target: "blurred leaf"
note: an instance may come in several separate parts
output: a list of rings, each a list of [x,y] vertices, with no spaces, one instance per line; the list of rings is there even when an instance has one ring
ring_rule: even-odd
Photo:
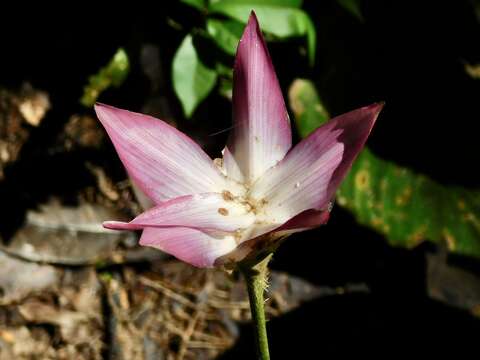
[[[124,49],[120,48],[106,66],[100,69],[98,73],[89,77],[88,85],[85,86],[83,95],[80,101],[84,106],[89,107],[93,106],[100,94],[111,86],[118,87],[123,83],[129,73],[130,67],[128,56]]]
[[[18,110],[21,114],[27,123],[35,127],[40,125],[51,105],[48,93],[40,90],[33,89],[31,85],[27,83],[23,83],[20,94],[20,99],[18,103]]]
[[[205,1],[203,0],[179,0],[182,2],[186,4],[199,10],[204,10],[206,6],[205,5]]]
[[[220,62],[217,62],[215,66],[215,69],[218,75],[224,77],[229,78],[231,81],[233,78],[233,69],[229,66],[227,66]]]
[[[38,210],[28,210],[25,223],[6,244],[0,241],[0,250],[24,259],[48,263],[75,265],[91,264],[101,260],[107,260],[112,259],[118,246],[127,242],[135,242],[135,235],[118,232],[108,231],[101,226],[102,222],[109,219],[121,217],[118,212],[104,206],[90,203],[82,203],[77,206],[64,206],[57,199],[53,199],[40,206]]]
[[[236,52],[236,49],[242,34],[244,27],[244,25],[234,20],[230,20],[222,21],[214,19],[207,19],[207,31],[212,38],[219,47],[228,54],[234,56]]]
[[[468,190],[458,187],[440,185],[427,177],[375,156],[370,150],[364,148],[337,193],[337,203],[352,212],[359,223],[369,227],[384,235],[390,244],[409,248],[417,245],[426,240],[438,243],[445,243],[451,252],[480,258],[480,192]],[[321,107],[314,85],[310,82],[303,79],[301,89],[290,90],[290,104],[303,136],[314,129],[313,124],[316,118],[318,127],[327,120],[323,115],[317,116],[315,108]]]
[[[362,21],[364,20],[363,17],[361,10],[361,0],[337,0],[338,4],[359,20]]]
[[[480,280],[477,274],[459,266],[453,262],[449,261],[445,247],[436,252],[426,254],[427,263],[426,280],[426,286],[429,297],[435,300],[456,308],[469,311],[472,314],[478,317],[479,313],[480,295]]]
[[[313,86],[310,81],[301,79],[296,79],[292,84],[289,90],[289,102],[293,112],[295,113],[297,117],[295,122],[298,132],[301,137],[305,137],[319,126],[319,124],[326,122],[330,117],[326,109],[323,105],[316,91],[311,87]]]
[[[219,84],[219,93],[224,97],[230,100],[232,99],[232,96],[233,82],[231,78],[221,78]]]
[[[303,10],[293,7],[277,5],[271,5],[272,1],[265,5],[264,4],[268,2],[253,1],[235,1],[223,0],[210,5],[209,10],[214,13],[218,13],[230,17],[243,23],[247,22],[251,11],[254,9],[264,32],[274,35],[280,39],[295,37],[306,36],[310,64],[313,65],[315,57],[316,39],[316,33],[315,28],[309,16]]]
[[[31,125],[36,126],[36,123],[32,123],[25,116],[26,111],[24,103],[35,103],[38,97],[48,101],[41,101],[41,108],[45,111],[35,111],[43,117],[37,119],[39,124],[50,105],[50,102],[46,93],[32,88],[29,84],[24,84],[19,92],[13,92],[0,87],[0,181],[4,180],[5,175],[4,170],[9,166],[20,158],[24,145],[28,143],[32,129]],[[31,106],[27,106],[26,109],[31,108]],[[22,112],[22,104],[24,107]]]
[[[0,273],[0,287],[3,291],[0,295],[0,303],[2,305],[16,301],[20,301],[32,293],[39,293],[56,285],[60,277],[59,270],[49,265],[29,262],[10,256],[3,252],[0,252],[0,267],[2,270]]]
[[[231,67],[218,62],[215,69],[219,77],[218,80],[218,91],[220,95],[230,100],[232,99],[233,79],[233,71]]]
[[[465,63],[464,66],[464,68],[466,72],[471,78],[476,79],[480,79],[480,64],[470,65],[472,64]]]
[[[194,47],[191,35],[187,35],[178,49],[174,57],[173,62],[172,77],[174,89],[182,105],[184,112],[187,117],[191,117],[194,111],[200,102],[205,99],[212,90],[215,85],[217,77],[217,73],[213,70],[208,68],[202,64]]]

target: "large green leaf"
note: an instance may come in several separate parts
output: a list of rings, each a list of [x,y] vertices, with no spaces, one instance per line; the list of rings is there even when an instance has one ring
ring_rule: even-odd
[[[241,37],[244,27],[244,25],[235,20],[227,20],[223,21],[215,19],[207,19],[207,30],[208,34],[212,37],[216,44],[229,55],[235,55],[237,46]]]
[[[438,243],[445,243],[451,252],[480,258],[480,192],[468,190],[458,187],[441,185],[425,176],[378,157],[365,148],[356,161],[337,193],[337,203],[352,212],[359,223],[374,229],[383,235],[391,244],[410,248],[426,240]],[[316,122],[317,127],[328,120],[313,84],[306,80],[296,80],[290,91],[290,102],[300,134],[305,136],[315,128],[311,125]]]
[[[187,35],[177,50],[173,60],[172,71],[172,77],[174,89],[180,101],[186,116],[190,117],[200,102],[204,100],[212,90],[215,85],[217,77],[217,73],[213,70],[205,66],[200,60],[196,50],[193,44],[193,40],[191,35]]]
[[[93,106],[100,94],[111,86],[118,87],[123,83],[129,73],[130,67],[128,56],[124,50],[120,48],[106,66],[100,69],[98,73],[89,77],[88,83],[84,88],[83,94],[80,101],[84,106],[89,107]]]
[[[281,39],[300,36],[306,36],[310,63],[313,64],[315,58],[316,36],[315,28],[309,16],[302,10],[294,7],[277,5],[265,4],[265,2],[251,1],[242,1],[240,2],[228,0],[223,0],[210,5],[209,10],[213,13],[218,13],[227,16],[243,23],[246,23],[251,11],[254,10],[261,24],[262,30],[275,36]]]

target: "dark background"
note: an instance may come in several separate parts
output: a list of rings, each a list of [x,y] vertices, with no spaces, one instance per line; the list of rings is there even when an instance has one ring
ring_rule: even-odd
[[[306,77],[314,80],[323,99],[333,115],[377,101],[387,101],[368,144],[376,154],[427,175],[442,184],[479,188],[477,123],[480,119],[480,81],[470,78],[463,68],[465,63],[480,63],[480,27],[470,1],[364,1],[362,8],[365,21],[361,23],[332,1],[306,1],[304,7],[313,19],[317,29],[317,59],[314,69],[307,67],[305,59],[290,51],[292,43],[276,43],[268,45],[285,94],[288,86],[295,77]],[[46,151],[68,116],[76,112],[89,112],[78,103],[86,78],[107,62],[118,47],[124,46],[132,61],[132,72],[121,88],[107,91],[101,98],[102,102],[136,111],[140,110],[151,91],[149,82],[138,66],[141,44],[151,43],[159,45],[166,76],[164,90],[179,126],[195,137],[229,127],[231,109],[228,100],[214,94],[198,109],[192,122],[183,119],[169,79],[171,59],[184,34],[168,25],[166,19],[171,18],[187,27],[201,21],[194,12],[174,2],[159,2],[149,7],[117,7],[109,9],[72,4],[67,11],[61,9],[43,14],[34,10],[4,12],[5,21],[0,21],[1,45],[0,85],[14,90],[26,81],[50,94],[52,107],[41,127],[35,130],[29,143],[22,151],[22,162],[6,169],[6,181],[0,184],[2,233],[7,235],[22,223],[25,210],[55,194],[67,198],[78,188],[92,181],[78,166],[85,156],[108,167],[113,175],[120,179],[125,173],[111,151],[101,158],[93,154],[83,154],[77,158],[65,158]],[[314,301],[285,316],[272,320],[269,324],[272,358],[332,358],[343,355],[388,357],[424,355],[430,357],[451,354],[457,357],[476,352],[480,322],[468,313],[428,298],[426,290],[426,254],[440,251],[432,245],[423,245],[412,251],[390,248],[379,235],[358,226],[349,214],[336,206],[328,226],[290,237],[275,255],[272,267],[304,278],[318,285],[339,286],[348,283],[367,283],[371,293],[334,296]],[[245,327],[238,345],[225,355],[225,359],[252,358],[242,352],[252,348],[249,328]],[[478,274],[480,268],[477,262],[464,258],[449,258],[450,263]],[[207,138],[207,148],[213,156],[222,148],[226,134]]]

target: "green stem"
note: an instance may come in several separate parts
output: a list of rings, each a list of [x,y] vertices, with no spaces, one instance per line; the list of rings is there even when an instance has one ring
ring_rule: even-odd
[[[270,360],[268,341],[264,305],[264,293],[266,285],[267,271],[267,265],[271,256],[268,256],[256,264],[247,263],[239,265],[239,269],[244,275],[248,291],[250,306],[252,317],[252,321],[254,328],[254,334],[257,352],[257,358],[260,360]]]

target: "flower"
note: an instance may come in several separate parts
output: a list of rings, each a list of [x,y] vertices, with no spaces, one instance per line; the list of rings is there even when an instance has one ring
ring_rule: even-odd
[[[330,203],[338,186],[363,146],[383,105],[373,104],[336,117],[319,128],[291,149],[291,126],[279,84],[255,15],[253,11],[238,47],[234,68],[233,109],[234,126],[228,142],[223,151],[223,158],[212,161],[194,141],[173,127],[160,120],[144,115],[100,104],[95,105],[96,113],[106,130],[131,178],[156,205],[128,223],[108,221],[103,226],[112,229],[143,230],[139,244],[157,248],[197,267],[210,267],[239,261],[278,244],[279,240],[289,234],[321,225],[328,219]]]

